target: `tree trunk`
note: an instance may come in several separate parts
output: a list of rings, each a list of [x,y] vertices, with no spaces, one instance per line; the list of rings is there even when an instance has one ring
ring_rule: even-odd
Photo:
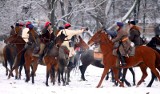
[[[132,6],[129,10],[124,16],[122,19],[122,23],[123,22],[128,18],[135,8],[139,0],[135,0]],[[116,23],[114,24],[110,27],[107,29],[109,30],[116,26]]]

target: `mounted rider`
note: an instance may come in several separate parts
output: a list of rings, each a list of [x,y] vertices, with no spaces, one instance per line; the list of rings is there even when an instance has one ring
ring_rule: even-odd
[[[128,52],[130,48],[130,43],[131,43],[128,37],[128,33],[126,30],[125,32],[123,28],[124,24],[121,22],[117,22],[117,35],[112,41],[114,44],[114,51],[116,51],[118,56],[121,61],[122,65],[125,65],[126,64],[125,59],[125,57],[128,57]]]
[[[54,43],[54,40],[56,36],[55,37],[54,33],[52,29],[52,25],[51,22],[47,21],[44,26],[44,30],[43,28],[42,33],[40,36],[41,44],[40,42],[40,47],[39,58],[38,62],[41,63],[42,61],[42,59],[45,54],[44,49],[50,45],[52,43]]]
[[[29,47],[34,48],[33,52],[33,56],[34,55],[38,54],[39,50],[40,50],[39,45],[40,42],[39,37],[37,33],[34,29],[34,26],[31,24],[30,23],[27,27],[29,28],[28,35],[29,33],[28,43],[27,41],[28,47],[31,46]]]
[[[128,24],[130,28],[129,33],[129,39],[133,42],[135,46],[139,46],[144,44],[144,42],[142,38],[140,37],[141,35],[140,28],[136,25],[136,21],[128,21]]]
[[[27,42],[28,42],[29,35],[28,32],[29,30],[28,25],[30,25],[32,23],[29,21],[26,22],[26,26],[22,31],[22,37],[26,43]]]
[[[148,44],[146,45],[152,48],[158,52],[159,54],[160,52],[160,24],[156,26],[155,26],[154,30],[155,36],[153,37],[152,38]]]
[[[15,25],[15,27],[13,26],[11,26],[10,36],[17,34],[17,35],[21,36],[22,34],[22,29],[24,25],[23,23],[19,22],[18,21]]]
[[[79,30],[72,30],[71,28],[71,24],[67,23],[64,25],[65,29],[60,30],[58,34],[57,35],[57,36],[61,34],[62,31],[67,37],[64,39],[67,40],[63,42],[62,45],[62,46],[66,48],[64,50],[67,52],[65,53],[69,55],[69,61],[73,63],[73,57],[75,54],[74,47],[71,42],[72,42],[71,39],[74,35],[78,35],[84,32],[85,30],[85,28],[83,28]]]

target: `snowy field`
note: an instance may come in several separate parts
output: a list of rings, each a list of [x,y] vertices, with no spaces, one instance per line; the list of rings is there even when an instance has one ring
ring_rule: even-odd
[[[152,87],[151,88],[147,88],[146,85],[149,83],[150,79],[150,72],[148,68],[147,72],[148,71],[149,76],[146,78],[144,83],[138,87],[134,86],[130,87],[125,86],[124,88],[120,87],[116,87],[109,81],[111,80],[106,81],[104,80],[102,84],[101,88],[95,88],[99,81],[102,73],[103,69],[98,68],[91,65],[88,68],[86,72],[86,77],[87,81],[80,81],[80,71],[78,70],[73,70],[71,74],[71,81],[69,85],[65,86],[58,86],[57,82],[56,81],[56,85],[53,86],[52,83],[49,83],[49,87],[46,87],[45,84],[45,74],[46,76],[45,69],[47,67],[39,65],[36,74],[37,75],[35,78],[35,84],[32,84],[31,81],[27,83],[25,81],[24,69],[22,72],[22,79],[20,80],[15,80],[14,78],[8,79],[7,78],[5,75],[5,70],[1,63],[0,66],[0,94],[160,94],[160,82],[156,81],[154,82]],[[139,68],[134,68],[136,75],[136,81],[137,83],[141,76],[141,74]],[[132,76],[130,72],[128,71],[127,75],[127,79],[132,83]]]

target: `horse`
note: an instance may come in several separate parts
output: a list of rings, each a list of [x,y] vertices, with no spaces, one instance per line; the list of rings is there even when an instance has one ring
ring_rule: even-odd
[[[120,85],[120,86],[124,87],[123,83],[118,79],[118,71],[119,71],[117,67],[122,68],[127,68],[135,66],[139,66],[141,70],[143,75],[142,76],[140,80],[137,85],[140,85],[144,80],[147,76],[147,74],[146,70],[148,66],[151,70],[160,81],[160,76],[156,68],[157,65],[160,66],[159,64],[160,56],[158,53],[149,47],[145,46],[140,46],[136,47],[135,51],[135,55],[133,56],[128,57],[130,58],[125,58],[127,64],[124,66],[118,66],[117,63],[117,56],[113,55],[112,50],[113,52],[113,42],[109,39],[108,34],[105,33],[103,29],[101,29],[97,31],[88,42],[89,45],[93,45],[95,43],[99,43],[101,50],[103,54],[103,60],[104,68],[103,73],[99,82],[97,86],[98,89],[100,87],[105,76],[108,73],[109,69],[112,69],[114,74],[115,79]],[[158,67],[157,69],[160,71],[160,70]],[[147,53],[149,54],[146,54]]]
[[[16,79],[19,78],[20,80],[21,76],[21,73],[22,67],[24,63],[24,56],[23,58],[24,51],[24,47],[26,43],[23,39],[22,37],[17,34],[13,35],[9,37],[6,39],[5,40],[6,43],[14,44],[15,45],[17,50],[17,54],[14,60],[13,68],[11,70],[8,76],[8,80],[12,74],[12,72],[15,68],[16,74]],[[19,73],[19,77],[18,74],[18,66],[20,66]]]
[[[156,48],[158,47],[155,46],[160,45],[160,41],[159,36],[157,36],[159,37],[155,36],[145,45],[149,47],[150,47],[155,50],[160,54],[160,49]],[[156,78],[156,77],[152,71],[151,73],[152,77],[151,75],[151,80],[147,86],[147,87],[151,87],[153,83]]]
[[[81,37],[80,35],[79,37],[79,41],[80,42],[76,43],[75,48],[78,47],[80,47],[81,50],[78,52],[77,53],[75,56],[74,61],[75,64],[77,64],[77,63],[80,59],[82,63],[83,64],[79,66],[80,71],[81,73],[81,77],[82,81],[86,81],[85,76],[86,75],[84,75],[87,68],[90,64],[97,67],[101,68],[105,68],[104,67],[102,63],[102,59],[103,57],[101,52],[96,52],[93,50],[89,50],[89,46],[88,45]],[[135,76],[134,72],[132,68],[129,68],[129,69],[131,72],[133,76],[133,85],[135,85]],[[127,85],[127,86],[131,86],[129,82],[125,79],[124,80]],[[117,85],[117,83],[115,82],[113,77],[113,72],[112,74],[112,82],[114,82],[116,83],[114,84]],[[108,77],[109,73],[111,73],[112,71],[111,69],[111,71],[107,73],[106,80]]]
[[[64,40],[67,36],[65,36],[62,32],[60,35],[56,37],[54,42],[50,44],[50,47],[46,49],[47,51],[44,57],[43,56],[43,61],[46,66],[46,86],[50,86],[48,84],[48,80],[50,73],[51,75],[51,79],[53,83],[54,86],[55,82],[55,72],[58,72],[59,64],[58,65],[59,55],[59,49]]]
[[[8,76],[8,70],[10,73],[11,68],[12,69],[14,62],[15,57],[16,59],[17,51],[16,46],[13,44],[8,44],[4,47],[3,52],[4,62],[4,66],[6,69],[6,76]],[[7,67],[9,63],[10,67],[10,69]],[[13,77],[13,74],[12,75]]]

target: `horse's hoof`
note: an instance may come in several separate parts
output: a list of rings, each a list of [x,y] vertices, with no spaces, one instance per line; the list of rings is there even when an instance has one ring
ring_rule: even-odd
[[[124,85],[120,85],[119,87],[124,87]]]
[[[101,87],[99,86],[99,85],[95,87],[97,88]]]
[[[66,84],[67,85],[69,85],[68,81]]]
[[[151,87],[151,85],[146,86],[149,87]]]
[[[47,82],[46,84],[47,88],[49,86]]]

